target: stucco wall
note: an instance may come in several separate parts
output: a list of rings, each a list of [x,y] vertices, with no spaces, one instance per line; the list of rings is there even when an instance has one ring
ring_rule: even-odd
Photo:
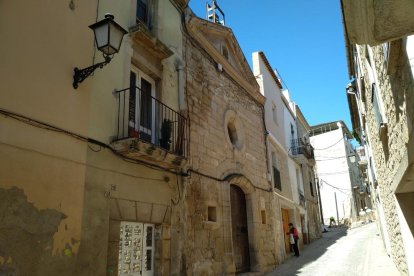
[[[346,218],[350,218],[351,214],[352,194],[352,190],[347,158],[350,152],[346,150],[346,143],[349,143],[345,139],[341,128],[326,133],[310,137],[311,144],[315,149],[315,155],[317,175],[320,181],[320,189],[323,214],[325,224],[329,224],[329,218],[334,217],[337,221],[337,215],[335,199],[335,193],[338,209],[339,220]]]
[[[253,71],[260,86],[260,90],[262,94],[266,97],[265,108],[265,119],[267,130],[283,145],[285,145],[284,126],[284,104],[281,98],[282,96],[280,88],[277,85],[275,81],[268,70],[258,52],[252,53],[253,63]],[[275,106],[276,114],[276,122],[274,121],[273,116],[273,105]]]
[[[3,115],[1,119],[0,144],[1,157],[0,164],[0,184],[2,208],[2,230],[0,242],[1,251],[0,266],[3,271],[19,273],[26,275],[44,275],[56,272],[62,275],[72,275],[74,271],[81,238],[81,232],[86,154],[86,144],[63,134],[32,126]],[[84,135],[88,132],[89,95],[85,91],[90,85],[88,83],[76,92],[72,88],[73,67],[78,66],[91,65],[93,52],[93,34],[87,26],[95,21],[96,1],[77,3],[77,12],[72,11],[67,3],[61,2],[40,1],[27,3],[23,1],[3,1],[0,5],[0,32],[7,43],[2,43],[0,50],[5,53],[0,70],[1,91],[0,96],[0,108]]]

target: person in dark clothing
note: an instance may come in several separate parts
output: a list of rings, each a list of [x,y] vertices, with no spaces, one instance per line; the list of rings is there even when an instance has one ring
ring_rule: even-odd
[[[292,247],[293,247],[294,252],[296,257],[299,257],[298,241],[299,239],[298,233],[296,228],[294,227],[292,223],[289,223],[289,232],[286,234],[290,236],[291,234],[293,237],[293,241],[290,242]]]

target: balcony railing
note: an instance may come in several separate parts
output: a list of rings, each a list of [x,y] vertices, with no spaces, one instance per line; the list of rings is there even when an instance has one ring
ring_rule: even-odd
[[[151,95],[150,91],[144,91],[137,87],[132,87],[117,91],[114,91],[118,99],[118,112],[117,131],[115,141],[133,138],[156,146],[176,155],[187,157],[188,149],[187,137],[188,137],[186,118]]]
[[[314,159],[314,151],[312,146],[308,143],[303,142],[302,139],[292,139],[291,142],[291,151],[292,155],[296,156],[302,154],[307,158],[310,159]]]

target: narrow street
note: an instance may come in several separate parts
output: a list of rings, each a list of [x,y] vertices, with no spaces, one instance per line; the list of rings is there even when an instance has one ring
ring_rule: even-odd
[[[351,275],[366,276],[374,275],[376,276],[385,275],[389,276],[396,275],[400,275],[393,263],[386,253],[375,223],[372,223],[367,225],[352,229],[340,228],[332,229],[329,233],[324,233],[321,239],[312,243],[303,250],[299,258],[291,258],[281,265],[276,270],[266,275],[340,275],[353,276]]]

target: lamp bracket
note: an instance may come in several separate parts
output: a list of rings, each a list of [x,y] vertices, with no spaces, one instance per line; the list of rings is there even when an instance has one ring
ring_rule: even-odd
[[[106,65],[111,61],[111,57],[109,56],[105,56],[105,61],[98,63],[83,69],[80,69],[76,67],[74,69],[73,86],[74,90],[78,88],[78,84],[82,82],[88,77],[98,68],[102,68]]]

